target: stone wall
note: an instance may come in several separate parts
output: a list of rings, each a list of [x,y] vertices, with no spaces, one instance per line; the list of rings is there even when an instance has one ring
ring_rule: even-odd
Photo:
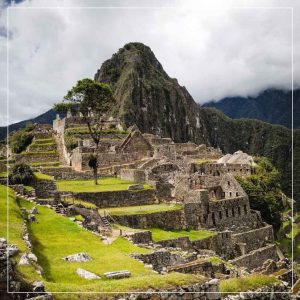
[[[150,204],[154,204],[156,201],[156,195],[154,189],[148,189],[150,190],[132,191],[125,190],[123,191],[101,192],[90,192],[74,193],[74,197],[81,200],[93,203],[100,208],[130,206]]]
[[[170,272],[188,273],[191,274],[201,274],[206,277],[210,278],[214,278],[214,272],[213,267],[211,262],[206,261],[202,259],[198,259],[200,260],[196,260],[167,268],[167,271]]]
[[[268,259],[271,259],[275,261],[278,261],[279,259],[277,254],[276,245],[272,244],[258,249],[246,254],[239,257],[230,261],[233,265],[235,265],[239,267],[244,267],[248,270],[250,271],[262,266],[264,262]]]
[[[14,157],[16,157],[16,162],[19,163],[24,162],[22,163],[39,162],[45,162],[58,161],[59,159],[59,157],[57,153],[56,152],[52,153],[42,152],[33,152],[35,153],[30,153],[18,154]]]
[[[156,243],[159,244],[163,246],[164,247],[180,248],[184,250],[187,250],[192,249],[191,242],[189,239],[189,237],[178,237],[178,238],[166,240],[163,240]]]
[[[256,212],[250,210],[250,207],[248,197],[235,197],[237,198],[219,200],[217,201],[209,201],[209,212],[207,216],[207,226],[211,228],[231,228],[233,231],[236,227],[237,230],[244,228],[257,228],[261,222]]]
[[[133,257],[139,260],[140,260],[144,263],[150,265],[152,265],[154,270],[159,272],[163,271],[166,267],[169,267],[188,262],[192,261],[197,259],[197,255],[193,254],[190,255],[184,258],[178,254],[172,253],[168,251],[164,250],[160,250],[147,254],[137,254]]]
[[[151,242],[152,242],[152,235],[151,231],[138,231],[140,232],[135,232],[129,236],[133,243],[138,244],[147,244]]]
[[[245,243],[245,253],[247,253],[253,250],[263,247],[266,243],[270,243],[274,242],[274,239],[273,228],[270,224],[261,228],[252,230],[245,232],[237,234],[235,234],[232,236],[235,243]]]
[[[134,169],[121,169],[120,172],[120,178],[126,180],[138,182],[145,182],[146,180],[146,175],[144,170]]]
[[[221,296],[219,292],[219,284],[217,279],[213,279],[207,282],[202,282],[191,285],[187,285],[168,289],[153,289],[150,293],[148,292],[137,294],[130,294],[118,295],[113,298],[115,300],[176,300],[221,300]]]
[[[38,179],[33,182],[33,185],[35,189],[36,197],[45,199],[54,197],[55,193],[57,193],[57,189],[56,182],[52,180],[44,180]]]
[[[173,210],[175,211],[155,212],[155,213],[131,215],[113,216],[117,223],[126,226],[134,228],[139,228],[143,229],[155,227],[167,230],[186,229],[185,219],[183,210]]]
[[[217,163],[209,163],[205,164],[205,174],[214,175],[218,175],[218,176],[222,174],[230,173],[234,175],[243,176],[247,176],[251,175],[251,166],[248,164],[231,164],[227,163],[223,164]]]

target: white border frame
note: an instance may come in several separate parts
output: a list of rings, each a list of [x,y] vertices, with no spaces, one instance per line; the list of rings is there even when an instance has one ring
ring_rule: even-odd
[[[6,61],[7,85],[6,83],[7,91],[7,146],[9,143],[9,94],[10,93],[9,86],[9,38],[10,34],[9,29],[9,10],[24,10],[31,9],[35,10],[44,9],[65,9],[69,10],[76,9],[127,9],[166,9],[179,8],[175,6],[103,6],[105,7],[97,6],[74,6],[70,7],[66,6],[36,6],[28,7],[8,6],[6,9],[6,41],[7,57]],[[259,9],[290,10],[291,12],[292,29],[291,36],[291,44],[292,48],[291,55],[291,70],[292,108],[292,177],[292,224],[294,220],[294,145],[294,42],[294,8],[290,6],[245,6],[243,7],[231,6],[226,7],[233,10],[238,9]],[[149,292],[145,291],[141,292],[81,292],[55,292],[47,291],[43,294],[103,294],[103,295],[108,294],[159,294],[182,294],[182,292]],[[7,203],[7,241],[9,241],[9,203],[8,182],[7,178],[7,195],[6,199]],[[294,240],[292,237],[292,287],[294,286]],[[252,294],[288,294],[292,295],[292,289],[288,292],[252,292]],[[7,292],[9,294],[28,294],[28,292],[13,292],[9,291],[9,276],[7,276]],[[8,249],[7,252],[7,275],[9,270],[9,264]],[[246,294],[249,292],[234,292],[233,294]],[[204,8],[203,11],[212,11],[212,9]],[[184,294],[193,294],[196,292],[184,292]],[[39,292],[29,292],[32,294],[42,294]],[[218,292],[222,295],[228,293]],[[7,165],[7,172],[9,171],[8,164]],[[294,232],[292,225],[292,236]],[[205,292],[209,294],[215,292]],[[8,151],[7,153],[7,162],[8,160]]]

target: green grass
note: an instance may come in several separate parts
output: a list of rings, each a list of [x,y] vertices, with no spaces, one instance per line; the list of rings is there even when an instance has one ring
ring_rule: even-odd
[[[201,230],[189,230],[191,231],[183,230],[178,230],[170,231],[164,230],[157,228],[151,228],[149,229],[152,233],[152,238],[154,242],[158,242],[160,241],[172,239],[180,237],[189,237],[190,241],[196,240],[200,240],[208,238],[213,236],[216,234],[215,232],[203,229]]]
[[[113,178],[101,178],[98,185],[94,185],[94,180],[61,180],[57,181],[58,190],[61,191],[84,192],[95,192],[114,191],[127,190],[129,185],[134,184],[136,183],[131,181],[130,181],[112,177]],[[144,184],[144,189],[150,189],[152,188],[149,184]]]
[[[8,176],[8,172],[0,172],[0,177],[7,177]]]
[[[8,238],[8,242],[17,245],[20,251],[18,255],[14,259],[18,260],[23,252],[24,253],[27,249],[25,242],[22,238],[23,234],[23,225],[24,221],[17,203],[14,191],[6,186],[0,185],[0,237]],[[25,281],[30,282],[37,280],[41,280],[40,276],[34,270],[33,266],[21,266],[17,265],[17,271],[21,273],[22,277]],[[7,220],[7,207],[9,210],[9,219]],[[8,228],[7,226],[7,222],[8,220]],[[8,196],[8,202],[7,199],[7,194]]]
[[[149,253],[150,250],[138,247],[121,237],[109,245],[104,244],[99,237],[82,228],[67,218],[57,214],[52,210],[43,206],[38,206],[39,213],[37,216],[38,223],[29,223],[29,231],[34,251],[38,258],[39,264],[44,268],[44,282],[48,291],[90,291],[105,292],[124,291],[140,289],[143,290],[152,287],[164,287],[172,285],[185,284],[198,281],[204,277],[188,274],[175,274],[159,275],[147,268],[140,262],[129,256],[130,253]],[[107,279],[102,276],[100,280],[92,281],[86,280],[80,277],[76,273],[76,269],[80,267],[101,276],[105,272],[127,269],[131,272],[132,276],[131,278],[116,280],[111,280]],[[80,252],[87,252],[93,259],[89,262],[80,263],[72,262],[66,262],[61,259],[68,255]],[[33,204],[25,200],[20,201],[21,207],[30,208]],[[72,299],[67,294],[65,299]]]
[[[52,138],[47,138],[43,139],[35,139],[33,140],[33,144],[48,144],[55,143],[55,140]]]
[[[52,162],[33,162],[28,164],[33,167],[44,166],[48,167],[49,166],[59,166],[60,164],[60,162],[59,161],[56,161]]]
[[[76,205],[82,206],[86,208],[96,208],[97,206],[95,204],[88,202],[72,198],[66,198],[66,197],[62,199],[62,203],[63,202]]]
[[[53,177],[46,174],[44,174],[40,172],[34,172],[34,174],[37,179],[44,180],[53,180]]]
[[[226,293],[228,294],[236,292],[245,292],[249,290],[255,290],[261,287],[266,286],[271,286],[279,282],[280,281],[273,276],[258,274],[254,274],[252,275],[236,278],[232,278],[220,281],[220,292]]]
[[[28,191],[32,191],[34,188],[31,186],[24,186],[24,189]]]
[[[144,214],[148,214],[157,212],[170,211],[183,209],[181,204],[175,204],[159,203],[161,204],[146,205],[136,206],[122,207],[99,209],[99,212],[102,216],[104,213],[104,211],[109,212],[110,215],[127,215]]]
[[[53,154],[57,154],[57,151],[55,150],[51,150],[53,151],[46,151],[30,152],[22,152],[22,155],[44,155]]]

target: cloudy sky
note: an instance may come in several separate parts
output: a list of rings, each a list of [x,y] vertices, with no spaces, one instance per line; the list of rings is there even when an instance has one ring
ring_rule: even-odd
[[[92,78],[103,61],[107,59],[127,42],[136,41],[142,42],[150,46],[169,75],[178,79],[180,84],[186,86],[196,101],[200,104],[210,100],[218,100],[227,96],[252,96],[270,87],[291,89],[292,83],[292,8],[294,13],[294,87],[300,87],[300,69],[296,62],[300,59],[299,43],[300,20],[299,13],[300,1],[228,0],[163,1],[139,0],[102,1],[58,0],[26,0],[16,3],[12,1],[0,0],[0,69],[1,73],[0,90],[1,102],[0,125],[6,125],[7,115],[5,103],[7,91],[9,90],[9,107],[8,122],[11,123],[37,116],[52,107],[53,103],[59,101],[70,87],[79,79],[87,77]],[[8,77],[6,61],[7,46],[9,51]],[[7,29],[10,35],[7,40]]]

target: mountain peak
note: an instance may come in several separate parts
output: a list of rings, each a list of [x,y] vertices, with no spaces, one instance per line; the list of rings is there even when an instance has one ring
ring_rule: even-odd
[[[112,86],[119,80],[121,73],[129,72],[130,73],[137,72],[140,78],[147,78],[159,75],[165,78],[169,78],[166,72],[164,71],[162,66],[155,56],[153,52],[150,47],[139,42],[131,42],[126,44],[121,48],[119,49],[117,53],[113,54],[111,58],[105,61],[95,75],[94,78],[97,81],[110,83]]]

